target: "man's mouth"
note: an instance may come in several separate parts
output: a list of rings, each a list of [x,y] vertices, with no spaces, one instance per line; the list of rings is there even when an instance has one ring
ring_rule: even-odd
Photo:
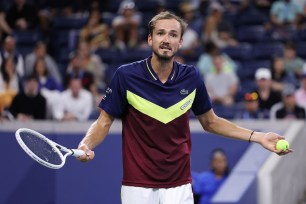
[[[172,50],[170,46],[166,45],[162,45],[161,44],[160,49],[169,50],[171,51]]]

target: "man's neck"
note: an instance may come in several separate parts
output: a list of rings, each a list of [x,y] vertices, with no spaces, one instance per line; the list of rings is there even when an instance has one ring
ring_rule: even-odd
[[[173,67],[173,58],[170,60],[160,60],[155,56],[153,55],[151,60],[151,64],[152,68],[157,75],[159,79],[162,83],[165,83],[168,79],[170,74],[171,74]]]

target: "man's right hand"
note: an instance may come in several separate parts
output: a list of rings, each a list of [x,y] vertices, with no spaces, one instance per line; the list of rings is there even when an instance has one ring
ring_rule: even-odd
[[[78,149],[82,150],[86,153],[85,154],[79,157],[77,157],[77,161],[78,160],[82,162],[87,162],[93,159],[95,155],[94,152],[95,151],[90,150],[87,145],[84,144],[80,146],[79,147]]]

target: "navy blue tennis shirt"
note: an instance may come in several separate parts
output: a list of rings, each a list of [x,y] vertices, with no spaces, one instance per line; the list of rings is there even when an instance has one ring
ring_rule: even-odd
[[[212,108],[211,101],[209,97],[203,80],[196,67],[174,62],[173,69],[166,82],[162,83],[150,65],[151,57],[149,58],[122,66],[117,69],[104,97],[99,106],[110,115],[122,119],[123,127],[122,135],[123,141],[123,185],[157,188],[168,188],[186,184],[191,182],[190,164],[191,142],[189,123],[190,111],[191,109],[195,115],[200,115],[208,111]]]

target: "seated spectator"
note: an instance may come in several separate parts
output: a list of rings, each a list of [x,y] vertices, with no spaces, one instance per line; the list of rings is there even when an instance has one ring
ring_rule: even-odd
[[[212,198],[227,178],[229,174],[229,169],[227,161],[227,157],[222,149],[215,149],[212,153],[210,161],[211,161],[210,165],[211,169],[207,171],[200,173],[192,172],[192,185],[193,191],[195,195],[195,202],[197,199],[199,196],[199,200],[197,204],[210,204]]]
[[[52,113],[53,106],[58,104],[58,100],[59,96],[60,93],[63,89],[62,85],[57,82],[53,76],[49,75],[48,70],[47,72],[48,68],[46,67],[45,60],[42,58],[38,58],[35,64],[34,65],[34,71],[32,74],[37,77],[39,85],[39,89],[42,95],[46,100],[47,104],[46,117],[47,119],[51,119],[53,118]]]
[[[194,56],[198,53],[195,53],[195,49],[199,46],[200,42],[199,41],[199,35],[196,26],[191,24],[197,24],[196,9],[188,2],[182,2],[179,7],[182,14],[183,19],[188,23],[188,26],[183,35],[183,40],[182,44],[180,48],[180,52],[183,56],[187,57],[190,56]]]
[[[36,61],[35,65],[34,63],[34,69],[33,74],[37,77],[39,85],[39,89],[45,88],[49,90],[56,90],[60,91],[63,89],[61,84],[58,83],[53,76],[48,73],[48,69],[46,65],[45,61],[43,58],[39,58]]]
[[[112,26],[115,32],[115,45],[118,49],[122,50],[126,48],[126,46],[130,47],[134,47],[137,46],[138,40],[138,29],[141,22],[141,16],[136,12],[135,7],[135,3],[131,0],[126,0],[122,1],[119,7],[119,15],[114,18],[112,24]]]
[[[201,54],[197,63],[197,67],[199,68],[201,74],[204,76],[209,73],[216,73],[215,68],[213,64],[213,60],[212,60],[214,56],[218,55],[222,56],[223,60],[223,72],[229,73],[234,72],[236,71],[237,67],[236,63],[227,55],[225,53],[221,53],[219,49],[214,43],[210,42],[209,42],[205,44],[205,52],[202,54]]]
[[[8,24],[6,20],[6,14],[4,6],[1,2],[0,5],[0,39],[1,43],[2,41],[7,35],[11,35],[13,34],[13,30]]]
[[[33,75],[31,75],[26,77],[24,85],[24,89],[23,92],[19,92],[14,98],[10,107],[9,110],[16,119],[22,121],[27,121],[39,119],[45,119],[46,117],[46,99],[41,95],[39,91],[37,78]]]
[[[272,72],[271,70],[272,76],[272,89],[275,91],[282,91],[284,84],[289,83],[293,85],[298,86],[298,82],[293,73],[289,72],[286,72],[284,68],[284,59],[281,57],[274,57],[272,61]]]
[[[216,44],[218,48],[224,48],[228,46],[236,46],[238,43],[236,39],[234,39],[233,34],[233,27],[223,19],[223,14],[224,8],[217,2],[212,2],[209,7],[209,11],[210,11],[204,22],[202,38],[204,42],[208,42],[210,41]]]
[[[33,29],[37,28],[38,22],[38,12],[33,5],[32,5],[25,0],[14,0],[14,2],[8,10],[7,9],[6,16],[6,20],[8,24],[13,31],[15,29],[20,30],[26,30]]]
[[[278,0],[274,2],[273,3],[270,12],[270,20],[275,31],[273,36],[276,38],[285,39],[289,39],[290,37],[288,32],[288,28],[292,29],[296,29],[301,20],[302,10],[303,9],[297,5],[293,0]]]
[[[105,67],[99,55],[90,52],[89,45],[86,41],[81,41],[78,45],[77,52],[77,56],[80,62],[82,67],[87,71],[93,74],[94,78],[95,87],[101,90],[101,89],[105,88],[105,78],[104,80]]]
[[[96,88],[94,82],[94,77],[92,73],[86,70],[86,68],[85,68],[81,58],[77,53],[72,53],[70,56],[70,62],[68,66],[66,75],[65,80],[64,87],[67,88],[68,88],[69,84],[71,78],[78,78],[82,81],[82,85],[86,90],[91,91],[93,90],[94,93],[96,93]]]
[[[80,42],[85,41],[89,43],[90,49],[92,51],[94,51],[99,48],[109,48],[111,45],[110,35],[108,26],[107,24],[100,21],[101,17],[101,12],[97,9],[95,9],[91,11],[87,24],[80,30]]]
[[[2,64],[3,60],[10,57],[14,59],[15,67],[17,73],[20,78],[22,78],[24,75],[24,61],[22,55],[17,51],[16,46],[16,41],[14,37],[12,36],[7,36],[4,40],[2,49],[0,55],[0,65]]]
[[[306,64],[304,65],[305,69],[301,77],[301,85],[299,89],[297,90],[296,91],[295,96],[297,104],[302,107],[306,108]]]
[[[7,109],[11,105],[12,101],[15,96],[19,91],[19,79],[16,72],[14,62],[12,58],[8,58],[6,59],[5,59],[1,66],[0,83],[0,105],[3,109]]]
[[[296,48],[293,42],[286,42],[284,48],[284,68],[286,72],[294,74],[297,79],[299,78],[302,73],[302,69],[304,61],[303,59],[297,56],[296,52]]]
[[[275,119],[273,118],[280,119],[305,119],[306,117],[306,109],[303,107],[298,106],[295,99],[295,88],[292,84],[287,84],[284,88],[282,92],[282,102],[279,103],[272,106],[271,111],[271,119]]]
[[[243,106],[244,106],[243,110],[237,113],[238,114],[234,117],[237,119],[249,120],[254,119],[264,119],[269,118],[269,115],[261,110],[259,107],[259,97],[257,93],[255,92],[249,92],[244,94]]]
[[[265,113],[269,112],[271,107],[275,104],[281,101],[281,93],[277,91],[272,90],[271,71],[267,68],[259,68],[255,73],[255,78],[257,86],[257,88],[256,92],[258,93],[259,99],[259,106],[261,110]]]
[[[64,91],[61,94],[57,106],[55,106],[53,111],[53,115],[56,120],[71,121],[84,121],[88,119],[92,111],[93,105],[93,99],[91,93],[83,88],[82,85],[82,81],[78,78],[71,78],[69,83],[69,87]]]
[[[237,75],[233,72],[231,73],[227,73],[223,71],[223,64],[224,62],[222,56],[218,55],[213,57],[213,63],[215,67],[216,71],[216,73],[208,73],[205,77],[205,83],[207,88],[208,94],[209,94],[211,99],[214,104],[219,104],[228,106],[233,105],[235,96],[236,95],[239,82]]]
[[[32,74],[34,70],[34,64],[36,63],[37,59],[41,58],[44,59],[47,70],[51,77],[52,75],[57,82],[58,83],[62,83],[62,77],[59,71],[58,65],[57,64],[54,60],[47,52],[47,48],[45,43],[41,41],[37,42],[33,51],[33,52],[26,55],[25,62],[25,74],[28,75]]]

